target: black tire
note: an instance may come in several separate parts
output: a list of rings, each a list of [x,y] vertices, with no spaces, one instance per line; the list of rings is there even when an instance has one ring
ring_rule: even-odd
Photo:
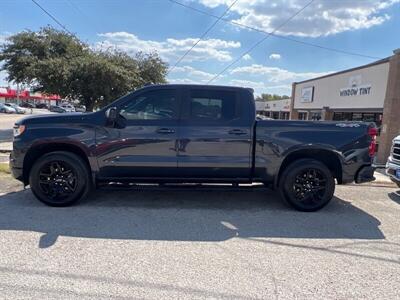
[[[86,163],[77,155],[69,152],[59,151],[46,153],[36,161],[31,169],[29,176],[29,181],[31,189],[36,198],[47,205],[58,207],[68,206],[73,204],[87,196],[92,187],[91,182],[89,169]]]
[[[335,183],[334,178],[330,170],[321,162],[311,159],[300,159],[290,164],[283,172],[279,181],[279,188],[282,198],[291,206],[300,211],[310,212],[319,210],[328,204],[333,197],[335,188]]]

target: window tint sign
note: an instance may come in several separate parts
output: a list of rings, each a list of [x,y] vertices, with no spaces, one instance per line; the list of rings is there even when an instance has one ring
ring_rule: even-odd
[[[369,84],[362,84],[362,79],[361,75],[356,75],[358,76],[353,76],[349,78],[349,84],[347,88],[344,88],[340,89],[340,95],[341,97],[354,96],[358,96],[369,95],[371,92],[371,85]]]
[[[314,92],[314,88],[313,86],[311,87],[306,87],[302,88],[301,93],[301,101],[299,102],[305,103],[309,103],[313,101]]]

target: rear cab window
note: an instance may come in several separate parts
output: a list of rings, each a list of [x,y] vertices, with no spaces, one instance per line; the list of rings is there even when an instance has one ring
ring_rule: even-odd
[[[242,112],[240,109],[240,100],[236,91],[222,90],[190,89],[187,91],[185,115],[184,118],[189,123],[214,125],[219,124],[225,124],[233,122],[240,119]]]

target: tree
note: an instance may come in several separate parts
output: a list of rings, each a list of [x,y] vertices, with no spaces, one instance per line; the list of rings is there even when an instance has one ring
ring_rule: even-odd
[[[282,95],[272,94],[264,93],[256,97],[256,101],[267,101],[278,100],[289,99],[290,97],[286,95]]]
[[[132,90],[140,87],[147,83],[164,83],[168,65],[155,53],[146,54],[141,52],[132,57],[121,51],[104,51],[91,49],[89,46],[70,34],[46,26],[37,32],[26,31],[10,36],[0,49],[0,61],[4,62],[2,69],[8,72],[8,81],[29,85],[34,90],[49,94],[57,94],[64,98],[71,99],[76,99],[86,106],[89,111],[96,106],[102,106],[110,102]]]

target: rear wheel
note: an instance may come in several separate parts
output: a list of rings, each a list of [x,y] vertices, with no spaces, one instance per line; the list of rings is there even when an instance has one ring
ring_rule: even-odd
[[[330,170],[325,165],[318,161],[310,159],[301,159],[292,163],[285,169],[280,178],[279,185],[280,193],[287,203],[296,209],[302,211],[316,211],[328,204],[333,197],[335,186],[334,178]]]
[[[69,152],[58,151],[46,154],[37,160],[34,164],[30,172],[29,181],[32,192],[41,202],[51,206],[67,206],[73,204],[87,195],[90,189],[91,185],[89,169],[84,161],[78,156]]]

